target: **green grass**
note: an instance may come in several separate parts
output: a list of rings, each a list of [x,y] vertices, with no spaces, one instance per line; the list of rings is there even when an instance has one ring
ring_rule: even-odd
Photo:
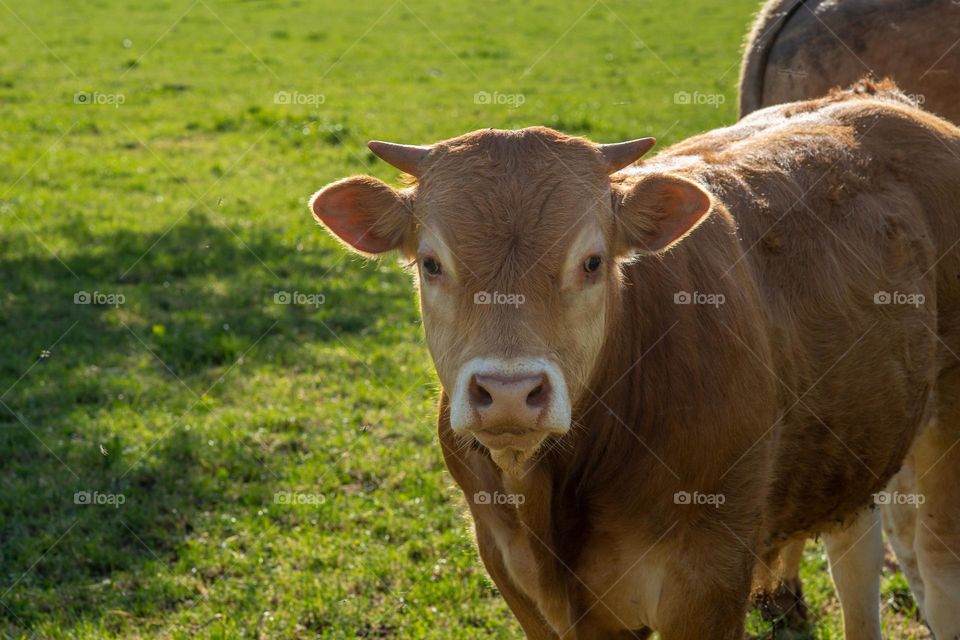
[[[519,628],[479,564],[457,492],[443,466],[432,426],[437,384],[425,350],[408,276],[391,261],[367,264],[346,255],[311,221],[304,199],[329,180],[364,171],[392,181],[398,174],[365,151],[369,137],[421,144],[479,128],[544,124],[604,142],[653,135],[662,145],[734,120],[739,46],[757,0],[526,2],[489,1],[283,2],[146,1],[137,3],[1,0],[0,5],[0,590],[0,636],[16,638],[187,638],[520,637]],[[816,621],[804,638],[839,638],[839,620],[821,549],[811,545],[804,571]],[[885,580],[885,622],[891,637],[921,637],[902,577]],[[118,306],[73,304],[80,291],[124,298]],[[76,491],[123,497],[123,505],[76,504]],[[677,105],[678,91],[723,97],[720,105]],[[280,291],[324,297],[320,305],[274,303]],[[766,635],[771,627],[753,616],[751,632]]]

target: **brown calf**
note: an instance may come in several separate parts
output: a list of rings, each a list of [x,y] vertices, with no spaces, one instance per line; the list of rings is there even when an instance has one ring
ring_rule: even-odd
[[[649,162],[619,170],[649,147],[647,140],[603,147],[544,128],[478,131],[424,148],[371,143],[374,153],[418,178],[415,186],[398,191],[371,177],[354,177],[325,186],[310,202],[314,215],[350,247],[368,255],[394,250],[415,261],[426,339],[442,385],[438,429],[447,467],[468,498],[482,560],[530,638],[642,637],[656,629],[664,639],[741,639],[753,573],[791,540],[821,532],[855,555],[843,538],[869,520],[871,497],[898,471],[918,429],[932,414],[934,391],[955,396],[944,352],[960,350],[960,179],[960,130],[911,107],[891,88],[874,97],[846,94],[770,110],[672,147]],[[960,436],[960,421],[948,424]]]

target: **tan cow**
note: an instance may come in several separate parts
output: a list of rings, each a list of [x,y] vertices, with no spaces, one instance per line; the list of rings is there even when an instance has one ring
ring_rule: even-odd
[[[426,339],[442,386],[438,427],[445,463],[467,497],[483,562],[529,638],[645,637],[656,629],[664,640],[741,639],[753,575],[791,541],[822,532],[833,561],[844,555],[857,565],[864,548],[855,542],[876,521],[870,498],[898,471],[918,429],[940,410],[941,452],[960,436],[960,418],[936,399],[959,397],[952,352],[960,349],[960,130],[913,107],[888,86],[870,97],[847,92],[825,99],[770,109],[670,148],[647,163],[627,166],[650,146],[650,140],[603,146],[543,128],[479,131],[423,148],[371,142],[375,154],[418,179],[414,186],[398,190],[366,175],[331,183],[310,200],[314,215],[349,247],[366,255],[396,251],[415,263]],[[960,548],[958,531],[947,521],[928,523],[950,547]],[[879,638],[877,626],[847,630],[848,638]],[[960,486],[938,489],[955,501]]]
[[[760,108],[825,95],[832,87],[845,86],[868,73],[891,78],[925,109],[960,124],[960,1],[954,0],[770,0],[759,13],[745,46],[740,82],[740,110],[743,117]],[[880,495],[884,529],[924,616],[935,620],[953,615],[951,611],[960,605],[957,597],[942,594],[941,582],[950,585],[958,570],[950,565],[928,559],[945,551],[940,541],[921,525],[947,508],[960,510],[960,504],[942,505],[932,501],[917,505],[915,500],[897,501],[903,496],[925,496],[922,485],[934,480],[926,477],[923,465],[940,464],[936,459],[922,460],[923,451],[937,451],[937,446],[920,444],[887,490]],[[794,625],[805,615],[799,573],[803,544],[801,540],[784,552],[782,586],[764,599],[774,616],[785,612]],[[878,526],[860,544],[872,544],[876,556],[847,591],[844,611],[857,616],[852,607],[878,607],[868,594],[878,591],[882,544]],[[960,483],[960,465],[953,465],[958,470],[951,480],[943,477],[938,482]],[[921,556],[927,558],[921,577]],[[935,593],[928,599],[928,587]],[[928,437],[937,438],[936,429]]]
[[[927,110],[960,124],[960,0],[770,0],[765,4],[754,23],[744,50],[740,80],[740,115],[744,116],[762,107],[823,96],[833,87],[848,86],[869,74],[892,79]]]

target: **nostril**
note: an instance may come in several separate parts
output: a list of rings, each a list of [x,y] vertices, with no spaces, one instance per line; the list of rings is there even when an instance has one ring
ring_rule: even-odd
[[[493,399],[489,391],[485,388],[477,381],[477,377],[473,376],[470,381],[469,388],[469,393],[471,404],[475,407],[488,407],[493,403]]]
[[[528,394],[526,400],[527,405],[534,408],[541,408],[547,404],[549,400],[549,382],[545,376]]]

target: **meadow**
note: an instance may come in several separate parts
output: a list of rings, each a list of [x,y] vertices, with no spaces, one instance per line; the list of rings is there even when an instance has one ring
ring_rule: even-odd
[[[366,151],[368,138],[423,144],[479,128],[545,125],[603,142],[655,135],[660,147],[735,120],[739,51],[758,0],[589,0],[569,2],[487,0],[283,1],[146,0],[138,3],[0,0],[0,638],[520,638],[522,632],[479,563],[459,493],[444,468],[433,428],[438,388],[425,347],[409,276],[396,261],[366,262],[346,254],[316,226],[305,204],[310,194],[332,180],[362,172],[393,182],[400,175]],[[811,615],[809,628],[793,633],[751,614],[750,633],[756,637],[840,639],[840,620],[821,545],[809,543],[803,569]],[[903,578],[890,563],[883,580],[885,638],[926,638]]]

